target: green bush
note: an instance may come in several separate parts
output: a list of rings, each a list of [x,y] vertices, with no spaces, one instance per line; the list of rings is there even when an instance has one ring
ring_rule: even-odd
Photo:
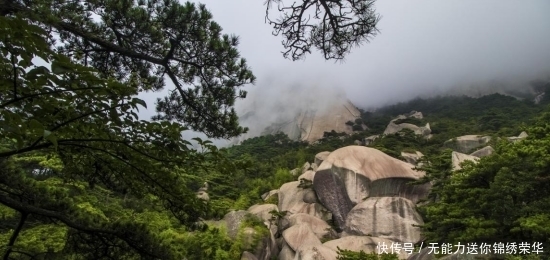
[[[356,252],[348,250],[338,248],[338,252],[337,250],[338,255],[337,260],[399,260],[399,257],[395,254],[378,254],[374,252],[368,253],[363,252],[365,251]]]

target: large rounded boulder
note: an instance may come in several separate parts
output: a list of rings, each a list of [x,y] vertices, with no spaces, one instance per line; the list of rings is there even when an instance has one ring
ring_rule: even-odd
[[[336,150],[330,153],[319,167],[314,175],[313,186],[319,200],[332,214],[338,231],[343,230],[348,212],[356,205],[369,197],[403,197],[414,203],[427,196],[431,184],[417,185],[407,184],[424,176],[424,172],[413,170],[414,166],[390,156],[376,149],[362,146],[348,146]]]

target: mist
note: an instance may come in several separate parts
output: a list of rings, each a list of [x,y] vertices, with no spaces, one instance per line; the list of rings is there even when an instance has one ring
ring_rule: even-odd
[[[256,84],[243,87],[249,93],[246,99],[237,101],[236,108],[241,118],[241,123],[250,128],[250,135],[258,135],[263,128],[275,120],[292,117],[296,111],[309,106],[322,106],[334,98],[335,92],[345,96],[358,107],[370,109],[397,102],[436,95],[456,94],[480,95],[505,89],[516,89],[520,91],[530,91],[528,81],[539,78],[548,79],[550,74],[550,18],[550,1],[544,0],[533,1],[463,0],[438,1],[434,0],[415,1],[405,0],[380,1],[376,2],[376,10],[382,16],[378,26],[380,33],[368,43],[352,50],[343,63],[323,60],[321,53],[314,51],[303,60],[294,62],[283,59],[281,37],[272,35],[272,28],[264,22],[265,10],[264,1],[248,0],[221,1],[217,0],[200,0],[212,12],[214,20],[222,26],[224,33],[238,35],[240,39],[239,49],[258,79]],[[155,95],[141,95],[153,107]],[[154,112],[150,109],[141,114],[149,116]],[[249,111],[255,111],[255,116],[250,117]]]

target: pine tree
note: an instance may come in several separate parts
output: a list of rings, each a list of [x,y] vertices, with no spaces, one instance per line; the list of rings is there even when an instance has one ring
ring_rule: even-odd
[[[211,20],[212,16],[203,5],[181,4],[176,1],[87,1],[83,2],[48,0],[29,1],[3,0],[0,4],[0,149],[0,205],[4,259],[26,256],[45,259],[124,259],[182,259],[161,240],[152,225],[160,220],[139,221],[134,218],[145,211],[170,212],[172,218],[188,228],[197,228],[197,221],[208,213],[207,205],[196,197],[192,188],[197,180],[195,173],[219,166],[225,168],[224,159],[211,143],[197,140],[204,149],[199,152],[191,148],[191,143],[181,137],[181,133],[189,129],[203,132],[210,137],[230,137],[239,135],[246,130],[238,125],[233,105],[236,99],[246,95],[239,87],[254,81],[254,77],[237,50],[238,38],[221,34],[221,27]],[[159,91],[166,88],[165,76],[175,85],[168,95],[157,102],[155,121],[138,120],[137,110],[147,104],[134,96],[143,91]],[[46,231],[52,233],[54,240],[37,247],[30,242],[43,236]]]

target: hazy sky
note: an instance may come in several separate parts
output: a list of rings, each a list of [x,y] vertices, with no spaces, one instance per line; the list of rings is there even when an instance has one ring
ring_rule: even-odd
[[[515,1],[511,0],[435,0],[428,1],[398,0],[385,0],[376,2],[376,10],[383,17],[377,26],[381,32],[367,44],[352,50],[343,64],[324,60],[318,51],[308,55],[305,60],[293,62],[282,58],[281,36],[272,36],[272,28],[264,22],[265,9],[264,0],[201,0],[196,2],[204,3],[227,34],[234,34],[240,37],[239,51],[247,60],[258,80],[256,85],[246,86],[250,96],[238,105],[240,110],[247,104],[261,99],[261,104],[271,101],[283,101],[294,94],[292,90],[295,86],[309,87],[314,86],[321,88],[306,94],[312,96],[322,96],[323,87],[337,88],[344,92],[353,103],[360,107],[370,107],[384,104],[390,101],[405,100],[436,89],[445,89],[453,85],[486,80],[507,76],[535,75],[550,70],[550,0]]]
[[[382,18],[379,24],[381,33],[369,43],[353,50],[344,64],[323,60],[319,52],[310,54],[305,61],[292,62],[284,59],[280,53],[283,49],[281,43],[282,38],[271,35],[271,27],[264,23],[265,8],[264,1],[252,0],[202,0],[214,17],[227,33],[239,35],[241,40],[240,52],[248,61],[258,79],[258,85],[246,89],[263,90],[267,88],[278,88],[290,81],[311,85],[320,84],[343,88],[351,100],[358,105],[380,102],[397,96],[401,98],[419,88],[435,86],[445,87],[463,80],[481,80],[510,74],[539,71],[550,67],[550,1],[476,0],[435,0],[431,1],[393,0],[377,1],[376,8]]]

